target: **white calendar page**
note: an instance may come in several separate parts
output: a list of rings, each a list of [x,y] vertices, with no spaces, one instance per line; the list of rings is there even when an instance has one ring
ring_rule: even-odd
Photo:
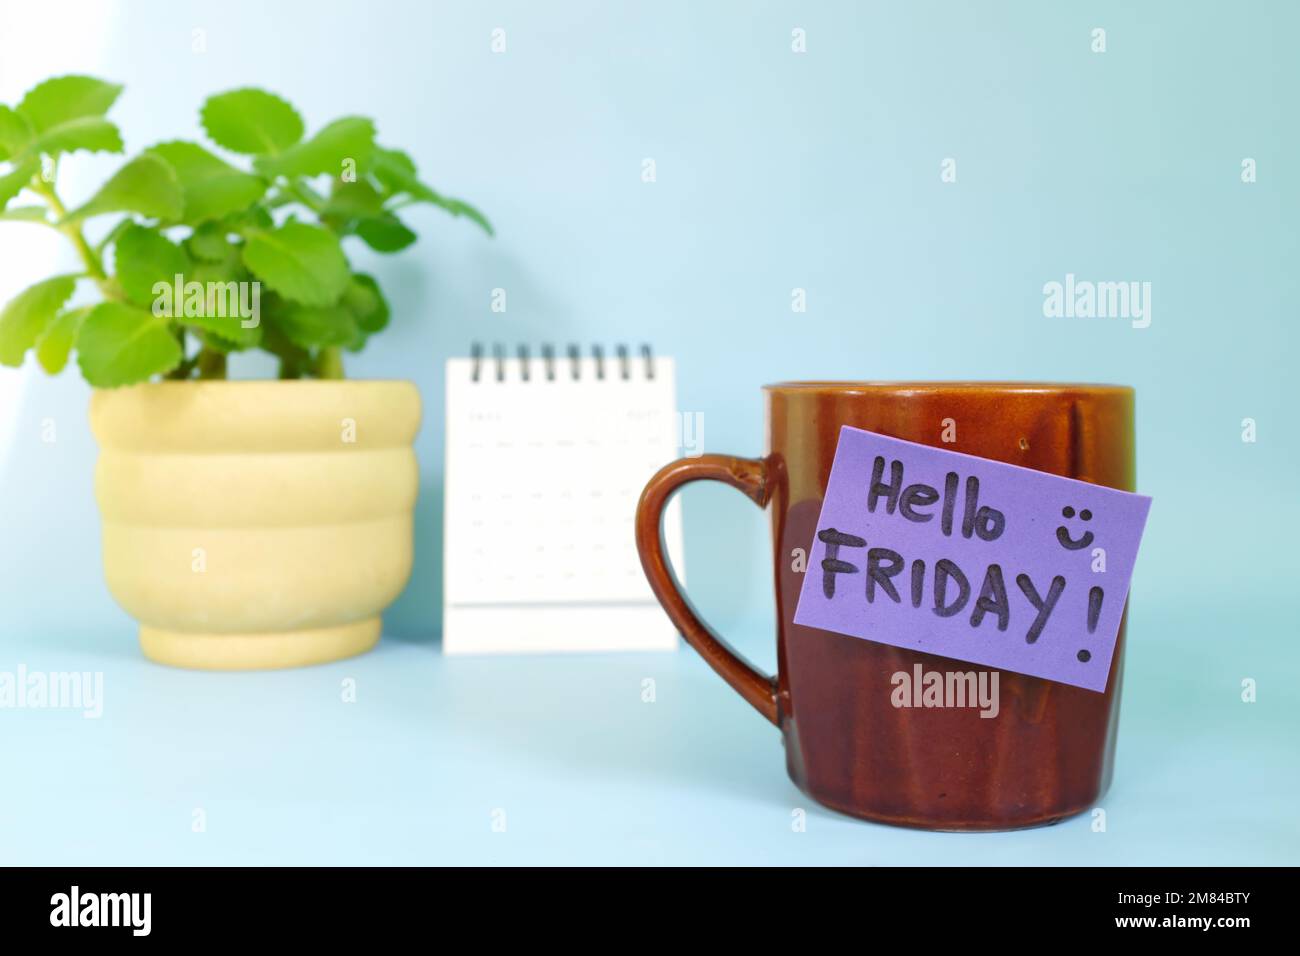
[[[519,358],[450,359],[446,367],[446,453],[444,513],[444,652],[449,654],[676,649],[678,636],[649,589],[636,552],[633,525],[637,500],[649,477],[679,454],[673,360],[666,357],[604,358],[599,378],[597,358],[558,355],[550,362],[535,354],[525,363]],[[680,501],[672,501],[664,514],[664,533],[673,567],[683,575]]]

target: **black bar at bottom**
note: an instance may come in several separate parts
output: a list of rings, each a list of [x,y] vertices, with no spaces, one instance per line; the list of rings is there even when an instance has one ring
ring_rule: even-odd
[[[546,927],[599,940],[612,919],[633,933],[667,931],[671,922],[694,910],[693,922],[709,913],[716,931],[742,933],[746,924],[788,926],[794,933],[813,925],[861,935],[863,946],[884,931],[919,932],[926,943],[950,937],[987,941],[1021,931],[1049,931],[1057,940],[1109,935],[1183,940],[1194,934],[1228,944],[1257,929],[1279,931],[1290,923],[1282,911],[1295,874],[1277,869],[853,869],[617,870],[256,868],[8,869],[0,897],[0,923],[9,942],[36,936],[52,941],[73,933],[84,943],[112,937],[202,941],[206,944],[252,940],[336,944],[348,939],[375,940],[394,934],[485,932],[493,940],[512,929],[537,934]]]

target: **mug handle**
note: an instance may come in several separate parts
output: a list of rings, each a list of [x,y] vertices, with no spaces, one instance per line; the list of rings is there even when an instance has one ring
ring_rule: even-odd
[[[768,460],[705,453],[697,457],[680,459],[661,468],[650,480],[643,491],[638,504],[635,525],[637,547],[642,565],[652,590],[670,619],[686,640],[724,680],[773,724],[779,724],[777,680],[760,672],[732,650],[697,614],[682,591],[666,559],[662,531],[662,512],[672,494],[682,485],[696,480],[717,480],[738,489],[762,508],[766,506],[771,496]]]

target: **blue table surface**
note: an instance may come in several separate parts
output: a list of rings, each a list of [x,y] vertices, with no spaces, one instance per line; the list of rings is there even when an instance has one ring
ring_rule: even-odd
[[[929,833],[852,820],[818,806],[788,781],[779,735],[721,682],[688,647],[678,653],[445,659],[435,643],[386,638],[373,653],[349,661],[290,671],[222,675],[169,669],[145,662],[124,619],[102,633],[13,635],[5,655],[30,669],[103,671],[105,708],[99,720],[69,710],[12,710],[5,714],[6,794],[0,819],[0,862],[8,864],[1130,864],[1285,864],[1300,860],[1296,806],[1299,657],[1292,624],[1258,608],[1203,607],[1173,613],[1139,607],[1132,612],[1115,783],[1097,804],[1106,810],[1106,832],[1094,832],[1089,813],[1046,828],[994,834]],[[1257,680],[1257,702],[1241,701],[1241,679]],[[806,830],[792,828],[793,810],[806,809]],[[641,699],[644,679],[655,680],[654,703]],[[356,702],[342,701],[347,680],[355,681]]]

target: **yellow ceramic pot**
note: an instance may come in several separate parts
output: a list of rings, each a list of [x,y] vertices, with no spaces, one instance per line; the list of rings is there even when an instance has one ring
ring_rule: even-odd
[[[420,422],[420,398],[413,383],[390,381],[160,382],[94,393],[90,423],[101,448],[95,487],[103,521],[103,554],[108,585],[117,602],[138,620],[144,655],[160,663],[205,669],[252,669],[297,666],[342,658],[370,650],[381,634],[381,613],[403,589],[410,574],[418,474],[412,443]]]

